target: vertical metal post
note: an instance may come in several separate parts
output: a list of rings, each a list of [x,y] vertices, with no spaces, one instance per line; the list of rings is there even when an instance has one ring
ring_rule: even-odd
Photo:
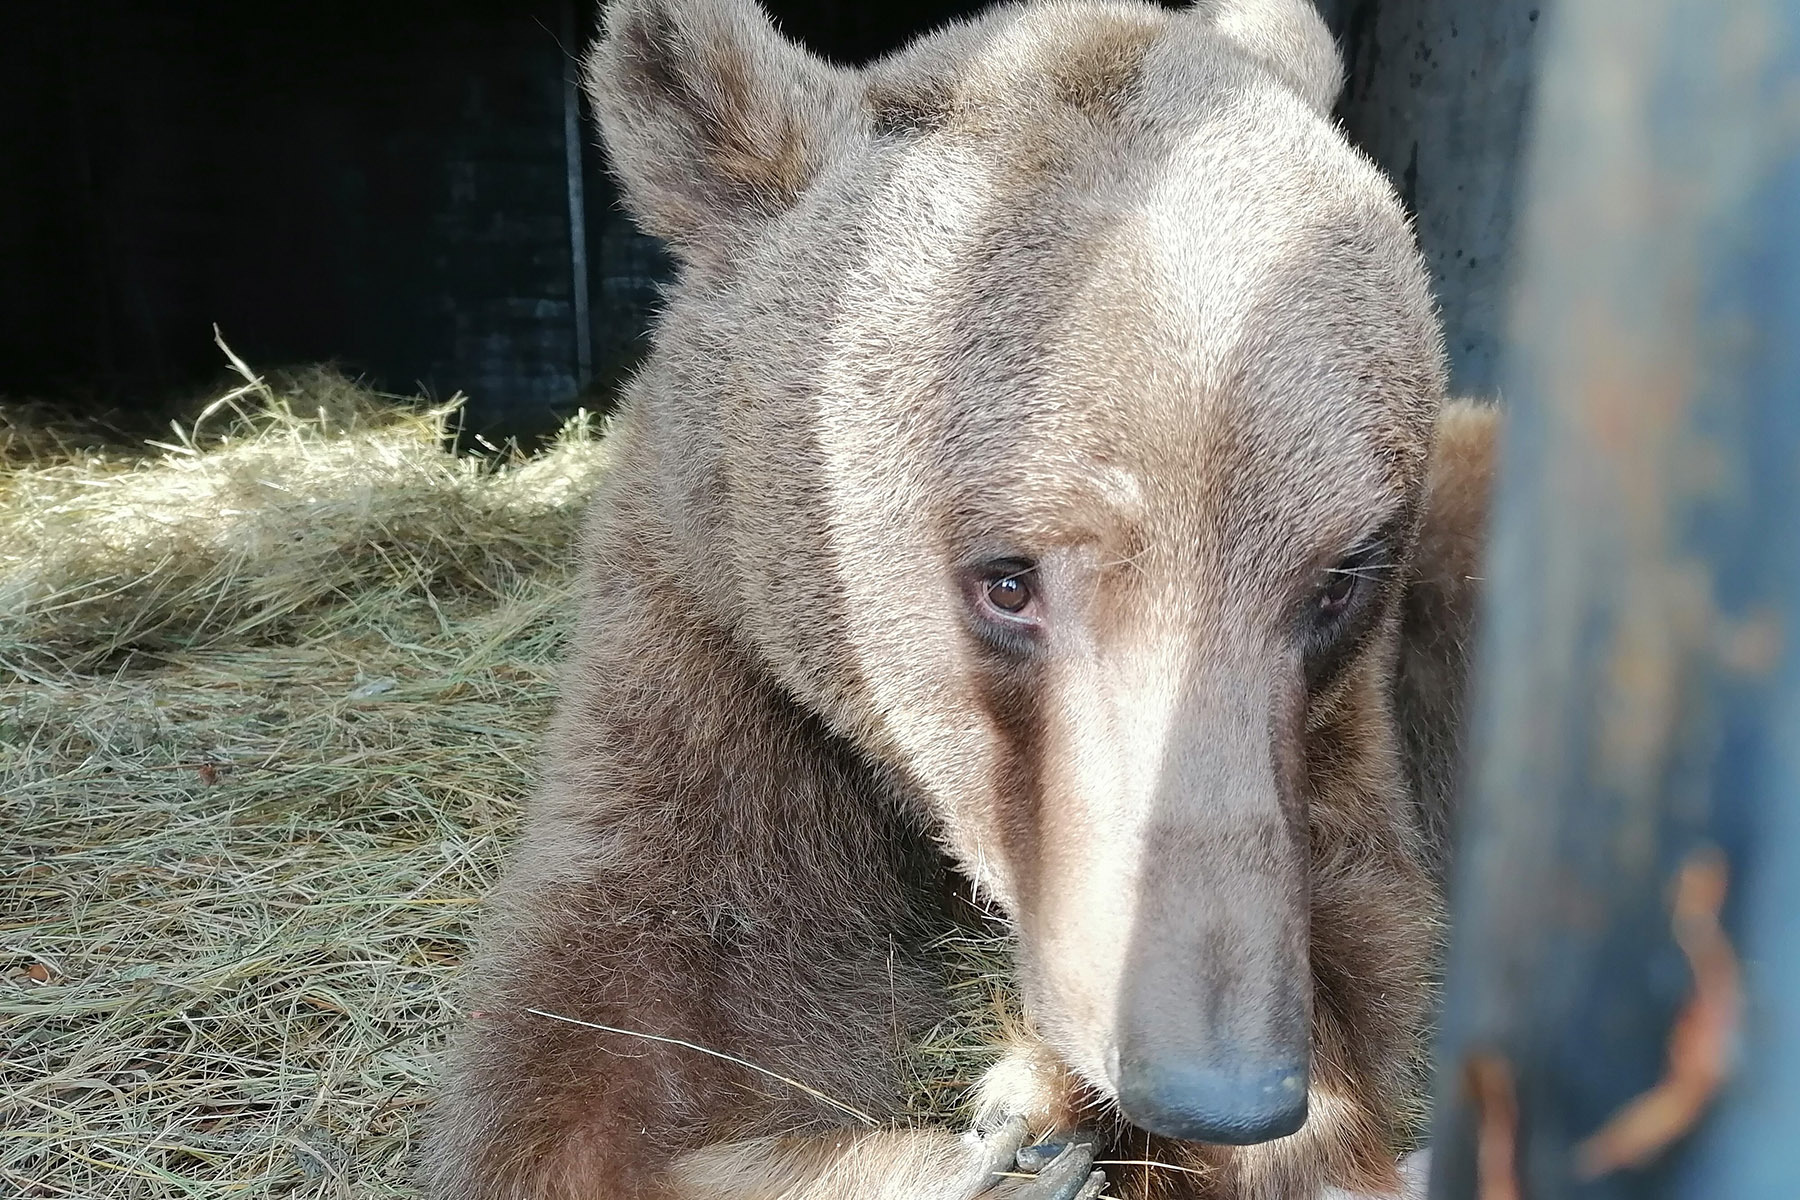
[[[1432,1194],[1437,1200],[1657,1196],[1736,1200],[1800,1197],[1800,0],[1582,0],[1549,8],[1505,390],[1509,418],[1488,585],[1468,808],[1462,823],[1449,982],[1441,1042]]]
[[[576,356],[575,374],[577,389],[585,388],[592,379],[592,336],[581,115],[578,83],[575,77],[575,62],[565,63],[563,129],[568,199],[571,282],[571,305]],[[579,53],[574,14],[574,0],[560,0],[560,41],[566,55]]]

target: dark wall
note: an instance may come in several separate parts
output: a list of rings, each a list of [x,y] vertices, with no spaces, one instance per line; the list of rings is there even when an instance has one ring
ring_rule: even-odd
[[[1551,0],[1325,0],[1323,6],[1339,33],[1349,75],[1340,109],[1348,133],[1389,173],[1417,220],[1417,231],[1442,307],[1455,389],[1466,394],[1493,395],[1499,386],[1499,359],[1507,321],[1520,168],[1534,93],[1540,16]]]
[[[206,386],[221,370],[211,326],[256,366],[332,359],[394,391],[468,392],[477,425],[529,429],[584,390],[604,392],[634,361],[667,259],[624,218],[572,86],[572,58],[593,32],[596,6],[586,0],[377,0],[247,4],[234,0],[102,0],[9,9],[0,54],[8,100],[0,111],[0,393],[98,397],[128,404]],[[947,0],[908,5],[791,0],[771,6],[785,28],[837,60],[862,61],[978,2]]]
[[[494,404],[529,405],[564,400],[576,390],[576,341],[564,124],[564,59],[554,32],[565,18],[557,1],[506,5],[465,0],[244,4],[187,2],[33,5],[6,44],[4,69],[24,71],[38,103],[4,106],[13,127],[0,133],[26,190],[0,203],[5,240],[0,355],[8,390],[94,388],[140,393],[205,381],[221,362],[209,332],[216,321],[236,350],[258,365],[333,357],[395,389],[465,390]]]
[[[247,4],[237,0],[101,0],[12,7],[0,48],[0,354],[0,393],[93,396],[130,404],[208,386],[222,368],[211,325],[256,366],[334,359],[394,391],[468,392],[475,424],[499,431],[539,428],[584,392],[602,396],[636,359],[668,260],[621,212],[572,81],[571,57],[593,33],[592,0],[340,0]],[[1419,214],[1421,239],[1436,273],[1461,386],[1485,390],[1500,323],[1518,141],[1527,105],[1535,6],[1511,0],[1320,0],[1345,46],[1351,77],[1342,112],[1347,128],[1389,169]],[[952,16],[981,8],[979,0],[884,4],[841,0],[768,0],[781,27],[837,61],[861,62]]]

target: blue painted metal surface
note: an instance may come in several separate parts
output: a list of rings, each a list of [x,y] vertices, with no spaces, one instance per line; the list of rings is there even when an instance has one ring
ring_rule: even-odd
[[[1523,221],[1518,300],[1504,375],[1510,413],[1492,555],[1468,809],[1461,830],[1453,942],[1439,1069],[1433,1197],[1493,1200],[1657,1196],[1739,1200],[1800,1197],[1800,0],[1586,0],[1545,11],[1547,45]],[[1671,917],[1684,867],[1706,863],[1711,847],[1724,854],[1722,929]],[[1666,1104],[1658,1111],[1630,1107],[1648,1094]]]

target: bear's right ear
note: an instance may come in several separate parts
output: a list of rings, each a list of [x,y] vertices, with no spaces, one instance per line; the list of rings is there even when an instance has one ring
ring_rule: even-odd
[[[680,256],[691,262],[719,260],[744,229],[789,207],[833,154],[860,127],[849,72],[832,66],[779,35],[755,0],[613,0],[606,9],[602,34],[584,61],[585,82],[628,205],[645,229],[668,240]]]
[[[1343,85],[1344,68],[1334,38],[1311,0],[1195,0],[1191,13],[1221,35],[1226,36],[1288,84],[1321,115],[1329,115]]]

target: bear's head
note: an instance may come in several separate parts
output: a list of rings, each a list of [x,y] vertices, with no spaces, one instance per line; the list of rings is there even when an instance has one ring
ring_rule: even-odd
[[[656,496],[672,566],[706,621],[730,629],[788,693],[918,797],[949,855],[1017,924],[1026,997],[1049,1044],[1142,1127],[1193,1141],[1251,1142],[1293,1131],[1306,1115],[1310,1008],[1308,811],[1314,732],[1356,706],[1384,711],[1397,594],[1414,538],[1444,372],[1440,328],[1406,217],[1387,183],[1330,122],[1341,67],[1329,35],[1306,0],[1206,0],[1177,13],[1129,0],[1064,0],[1000,7],[858,71],[830,65],[780,36],[751,0],[614,0],[586,76],[628,204],[683,264],[626,419],[660,464]]]

